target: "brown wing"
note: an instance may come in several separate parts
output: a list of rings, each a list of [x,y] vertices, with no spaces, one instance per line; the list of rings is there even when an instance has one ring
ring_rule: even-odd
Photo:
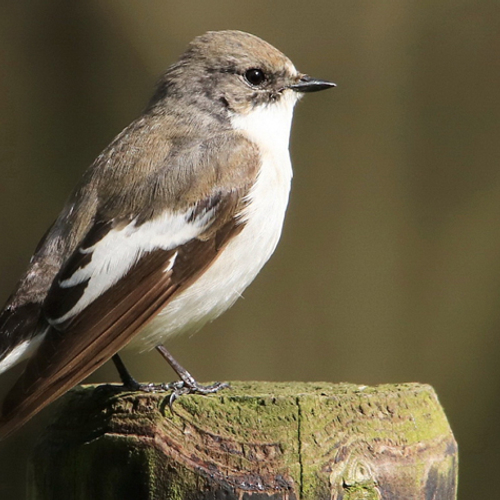
[[[4,437],[20,427],[36,413],[77,384],[115,354],[119,350],[166,305],[168,301],[186,287],[210,266],[227,244],[243,227],[237,218],[245,192],[233,191],[221,197],[215,205],[213,201],[205,203],[214,214],[213,221],[201,235],[178,247],[167,250],[157,249],[143,255],[127,274],[82,311],[63,324],[61,329],[50,328],[40,348],[28,364],[24,373],[11,390],[4,401],[2,419],[0,423],[0,436]],[[64,304],[65,299],[61,290],[49,293],[49,303]],[[170,270],[165,271],[176,253],[175,264]],[[68,266],[78,267],[73,258],[69,259]],[[60,297],[51,297],[52,293],[61,293]],[[95,232],[102,231],[102,227],[96,227]],[[88,238],[94,237],[91,231]],[[69,293],[69,302],[73,300]]]

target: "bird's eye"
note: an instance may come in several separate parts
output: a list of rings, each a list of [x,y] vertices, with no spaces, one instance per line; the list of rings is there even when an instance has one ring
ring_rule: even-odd
[[[247,70],[244,75],[246,80],[253,86],[259,86],[266,81],[266,76],[264,72],[260,69],[256,68],[252,68],[252,69]]]

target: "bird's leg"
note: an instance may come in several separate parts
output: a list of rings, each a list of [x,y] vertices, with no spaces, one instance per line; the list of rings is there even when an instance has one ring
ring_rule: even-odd
[[[137,381],[131,374],[126,367],[119,355],[115,354],[112,358],[121,380],[123,385],[127,390],[138,391],[154,392],[159,391],[164,391],[170,389],[164,384],[157,385],[153,384],[142,384]]]
[[[200,394],[204,395],[208,394],[215,393],[224,388],[229,387],[228,383],[217,382],[209,386],[204,386],[198,383],[190,373],[178,363],[164,346],[158,345],[156,348],[180,378],[180,381],[169,384],[168,387],[173,390],[169,402],[170,406],[172,406],[175,400],[180,396],[184,394]]]

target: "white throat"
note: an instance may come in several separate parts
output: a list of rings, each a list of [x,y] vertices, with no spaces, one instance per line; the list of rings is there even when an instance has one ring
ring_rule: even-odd
[[[258,106],[248,113],[244,114],[236,114],[231,117],[231,122],[234,128],[242,131],[261,148],[262,154],[267,150],[284,150],[288,151],[289,140],[294,106],[297,101],[297,94],[290,90],[284,92],[280,100],[264,105]]]

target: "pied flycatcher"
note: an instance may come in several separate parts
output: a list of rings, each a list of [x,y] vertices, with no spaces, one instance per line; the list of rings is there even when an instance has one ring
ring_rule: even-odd
[[[0,372],[29,357],[25,370],[4,400],[0,425],[0,437],[9,434],[112,357],[125,385],[141,388],[124,368],[116,352],[127,345],[142,350],[158,348],[183,380],[170,385],[175,396],[187,392],[211,393],[226,385],[200,386],[170,355],[160,342],[173,335],[197,330],[230,307],[260,271],[273,252],[279,240],[288,201],[292,172],[288,147],[293,108],[301,94],[331,88],[334,84],[299,73],[290,60],[275,48],[251,34],[235,31],[209,32],[195,39],[176,63],[166,71],[144,113],[116,137],[88,169],[59,216],[38,245],[27,270],[0,315]]]

